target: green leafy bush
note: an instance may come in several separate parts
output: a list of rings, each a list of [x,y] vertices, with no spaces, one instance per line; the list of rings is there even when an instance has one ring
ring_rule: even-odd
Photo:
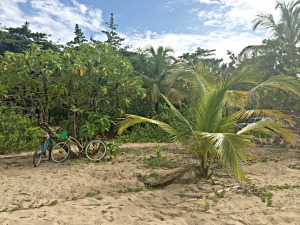
[[[7,114],[0,111],[0,154],[6,154],[15,152],[19,152],[25,150],[33,150],[39,141],[37,135],[42,133],[42,130],[39,128],[34,127],[34,126],[30,119],[17,114]]]
[[[125,131],[122,135],[117,137],[117,141],[123,143],[128,143],[133,142],[133,143],[154,142],[172,142],[172,140],[163,130],[158,127],[154,125],[147,124],[143,124],[139,125],[134,125],[131,131]]]
[[[108,151],[111,157],[112,156],[116,156],[120,154],[120,148],[118,147],[114,141],[107,141],[106,144]]]
[[[127,130],[121,135],[123,136],[118,136],[117,139],[118,142],[127,143],[131,142],[135,143],[152,142],[173,142],[172,138],[160,128],[158,126],[151,124],[145,123],[143,124],[138,124]],[[172,127],[176,127],[178,130],[183,129],[183,127],[175,116],[171,113],[170,112],[168,108],[165,108],[163,112],[162,112],[158,115],[151,118],[154,119],[159,120],[164,122],[172,126]]]
[[[83,137],[91,139],[97,135],[102,134],[106,131],[108,131],[111,126],[112,122],[110,119],[111,118],[107,115],[103,115],[100,113],[94,113],[90,112],[92,113],[88,113],[88,117],[84,124],[80,127],[80,136]]]

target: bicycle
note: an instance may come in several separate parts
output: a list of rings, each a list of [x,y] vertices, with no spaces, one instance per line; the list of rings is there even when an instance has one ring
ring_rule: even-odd
[[[45,135],[41,135],[38,137],[46,138],[46,141],[38,144],[35,151],[34,152],[33,159],[33,163],[34,167],[36,167],[40,164],[42,156],[45,156],[45,158],[47,154],[47,150],[49,152],[48,156],[48,160],[50,160],[51,154],[50,145],[52,140],[49,134],[48,133]]]
[[[42,142],[40,142],[37,146],[33,156],[33,163],[34,167],[36,167],[40,164],[41,160],[42,157],[47,155],[47,151],[49,152],[48,156],[48,160],[50,160],[51,156],[51,143],[54,138],[55,140],[55,135],[62,127],[57,128],[56,130],[52,130],[47,123],[40,121],[39,124],[41,127],[45,127],[43,128],[47,133],[44,135],[38,135],[38,137],[42,138],[46,138],[46,141]]]
[[[65,131],[64,130],[59,138],[63,141],[58,143],[52,148],[51,153],[51,158],[53,162],[58,162],[56,163],[64,162],[68,157],[70,153],[71,147],[73,145],[74,145],[81,149],[79,149],[79,153],[74,152],[77,156],[80,154],[85,154],[87,158],[88,159],[92,161],[98,161],[102,160],[105,156],[107,152],[107,148],[105,143],[102,141],[98,140],[94,140],[90,141],[87,145],[83,144],[82,144],[77,140],[71,136],[68,135],[68,132]]]

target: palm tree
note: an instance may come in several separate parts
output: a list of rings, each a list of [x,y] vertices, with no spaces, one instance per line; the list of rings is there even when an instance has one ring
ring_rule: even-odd
[[[278,22],[275,21],[273,15],[269,13],[260,12],[253,21],[253,30],[256,30],[260,26],[266,27],[269,31],[274,37],[275,39],[279,39],[283,44],[287,44],[292,49],[294,49],[296,45],[300,40],[300,0],[293,0],[287,3],[285,2],[277,1],[275,9],[280,9],[280,17]],[[259,50],[263,47],[260,45],[253,45],[245,47],[239,55],[240,57],[249,55],[255,51]]]
[[[147,89],[147,93],[151,100],[155,105],[155,110],[157,114],[158,112],[160,98],[160,94],[167,94],[170,88],[171,84],[169,79],[170,75],[170,71],[172,68],[172,62],[174,61],[174,57],[169,54],[174,52],[171,48],[159,46],[156,50],[151,46],[144,51],[148,56],[145,63],[145,72],[142,76],[145,88]]]
[[[224,104],[234,93],[231,87],[245,83],[253,85],[252,89],[248,91],[248,95],[252,95],[261,89],[272,88],[278,88],[283,90],[287,90],[300,95],[300,86],[299,81],[291,77],[283,76],[278,76],[261,83],[257,83],[252,71],[248,68],[243,68],[236,76],[228,75],[212,83],[204,77],[196,77],[198,85],[196,101],[193,102],[192,109],[193,114],[190,120],[183,116],[170,102],[167,98],[163,96],[172,111],[181,123],[181,127],[173,127],[163,122],[142,117],[135,115],[126,115],[125,119],[120,122],[119,135],[132,125],[145,122],[155,124],[161,128],[175,139],[173,140],[178,142],[190,153],[196,156],[199,162],[198,172],[204,178],[209,178],[213,172],[211,166],[216,160],[221,164],[228,164],[238,179],[243,180],[245,177],[241,165],[247,163],[247,147],[252,146],[255,137],[251,133],[256,132],[269,133],[276,132],[291,144],[295,144],[296,135],[290,130],[286,129],[284,124],[279,119],[284,118],[292,123],[291,117],[276,110],[248,110],[242,109],[229,115],[224,115]],[[236,125],[241,118],[248,118],[259,114],[272,119],[266,119],[250,124],[236,132]],[[244,93],[239,97],[242,99],[246,96]]]
[[[275,9],[280,9],[280,18],[277,24],[272,14],[262,12],[257,15],[253,22],[253,31],[259,26],[263,26],[269,29],[270,33],[272,33],[274,37],[282,40],[283,42],[294,45],[299,41],[300,27],[300,0],[294,0],[288,3],[284,2],[277,1]]]

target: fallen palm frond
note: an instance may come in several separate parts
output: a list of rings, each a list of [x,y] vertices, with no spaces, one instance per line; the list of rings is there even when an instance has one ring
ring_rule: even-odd
[[[137,177],[138,181],[144,183],[145,187],[148,188],[163,188],[177,181],[184,175],[188,172],[193,171],[193,170],[196,171],[196,165],[192,165],[185,168],[183,170],[177,171],[173,173],[167,175],[161,179],[157,181],[151,181],[146,179],[145,176],[143,176],[139,174]]]

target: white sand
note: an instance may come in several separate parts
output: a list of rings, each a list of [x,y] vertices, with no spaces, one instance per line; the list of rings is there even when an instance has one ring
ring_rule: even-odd
[[[121,145],[122,154],[112,161],[96,163],[89,163],[84,159],[69,159],[61,165],[45,160],[35,169],[32,164],[32,153],[6,156],[0,156],[0,224],[34,224],[38,225],[67,224],[133,224],[137,225],[174,224],[187,225],[200,224],[226,224],[230,225],[247,224],[252,225],[275,224],[287,224],[300,225],[300,188],[291,188],[283,190],[270,190],[273,194],[272,201],[273,207],[268,207],[259,196],[255,195],[254,190],[270,185],[300,185],[300,170],[290,168],[287,166],[300,163],[300,149],[283,149],[272,147],[259,147],[252,149],[257,161],[244,168],[249,179],[241,184],[227,174],[226,170],[222,169],[217,171],[220,178],[215,178],[215,186],[211,182],[194,184],[188,184],[176,183],[159,190],[150,190],[145,188],[143,184],[136,179],[135,173],[148,174],[155,172],[161,174],[168,174],[178,169],[156,168],[145,168],[143,162],[145,157],[155,156],[153,149],[158,144],[130,145]],[[187,162],[191,158],[186,155],[174,144],[164,144],[161,148],[162,156]],[[226,192],[224,197],[216,199],[214,190],[221,192],[224,188]],[[130,188],[135,189],[141,187],[143,191],[122,193]]]

